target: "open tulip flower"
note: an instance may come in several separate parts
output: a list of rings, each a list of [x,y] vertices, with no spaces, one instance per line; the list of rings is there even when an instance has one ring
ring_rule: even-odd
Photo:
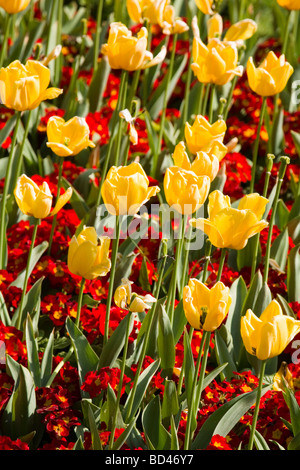
[[[2,7],[7,13],[12,14],[18,13],[26,9],[29,4],[31,0],[0,0],[0,7]]]
[[[173,160],[175,165],[184,169],[190,171],[194,172],[197,176],[208,176],[211,182],[213,181],[217,174],[219,170],[219,160],[217,156],[212,152],[208,153],[201,151],[197,152],[195,159],[191,162],[187,153],[185,149],[185,145],[183,140],[176,145],[173,155]]]
[[[42,219],[57,214],[62,207],[69,201],[72,195],[72,188],[68,188],[57,200],[54,208],[52,210],[52,203],[53,197],[47,182],[44,181],[42,185],[38,186],[32,179],[23,174],[18,179],[14,192],[15,198],[20,210],[26,215],[35,217],[37,219]]]
[[[123,309],[127,309],[132,312],[141,313],[150,308],[151,306],[156,300],[152,295],[148,294],[144,296],[136,294],[132,292],[131,286],[133,282],[128,280],[129,279],[125,278],[121,280],[121,285],[116,288],[114,295],[114,302],[118,307]]]
[[[148,33],[146,27],[141,28],[136,37],[132,37],[132,32],[123,24],[119,22],[114,22],[110,24],[109,34],[107,43],[102,45],[101,52],[108,58],[109,64],[112,69],[119,69],[131,71],[148,68],[152,66],[156,65],[164,60],[166,53],[166,49],[164,45],[159,54],[153,58],[153,54],[147,50]]]
[[[244,345],[248,353],[263,361],[280,355],[292,340],[300,331],[300,322],[292,317],[283,314],[280,304],[274,299],[258,318],[250,308],[241,319],[241,334]]]
[[[268,226],[268,222],[261,220],[268,200],[257,193],[244,196],[240,201],[237,209],[230,206],[230,197],[223,195],[218,189],[209,195],[208,210],[208,219],[203,218],[191,219],[190,223],[192,226],[205,232],[213,246],[220,248],[231,248],[237,250],[241,250],[247,245],[248,239],[261,231]]]
[[[74,235],[70,241],[67,262],[69,271],[74,274],[88,280],[92,280],[98,277],[107,275],[111,267],[111,262],[109,256],[110,242],[110,238],[105,236],[98,238],[96,231],[94,227],[84,227],[77,237]]]
[[[210,178],[207,176],[199,176],[193,172],[176,166],[167,168],[164,178],[164,192],[168,204],[181,214],[191,214],[195,212],[203,205],[207,198],[210,187]]]
[[[277,0],[277,2],[280,6],[285,8],[289,10],[300,10],[300,0]]]
[[[226,145],[223,145],[223,141],[227,127],[225,121],[221,119],[217,120],[217,121],[211,125],[205,117],[201,115],[197,115],[192,125],[186,122],[184,131],[185,135],[186,144],[189,150],[193,155],[200,151],[208,152],[218,143],[219,150],[218,151],[218,155],[221,154],[224,156],[227,151]],[[218,156],[219,160],[222,158]]]
[[[209,40],[206,46],[200,38],[201,37],[194,37],[193,42],[193,61],[191,67],[199,82],[206,84],[224,85],[230,81],[236,76],[241,76],[243,73],[243,66],[238,64],[238,48],[234,42],[222,41],[216,37]]]
[[[285,87],[294,70],[292,66],[285,60],[285,56],[283,54],[278,58],[273,51],[270,51],[262,62],[258,67],[255,67],[252,56],[248,59],[246,71],[249,85],[254,92],[263,97],[272,96],[281,92]]]
[[[19,60],[14,60],[8,67],[0,69],[0,100],[6,107],[18,111],[32,110],[38,107],[42,101],[57,98],[64,90],[52,87],[48,88],[50,81],[50,69],[40,62],[33,60],[28,60],[24,66]]]
[[[134,162],[126,166],[119,166],[121,167],[112,166],[109,171],[103,183],[101,190],[102,197],[108,211],[113,215],[135,215],[143,204],[145,204],[149,199],[157,194],[161,189],[157,186],[149,187],[149,180],[144,170],[140,164],[136,162]]]
[[[47,127],[47,135],[48,139],[47,146],[50,147],[55,154],[61,157],[67,157],[76,155],[88,147],[95,147],[95,145],[89,138],[90,132],[88,124],[84,118],[75,116],[66,122],[62,117],[57,116],[53,116],[48,120]]]
[[[232,300],[229,287],[226,287],[223,283],[219,281],[210,289],[202,282],[195,278],[191,278],[188,283],[184,288],[183,293],[183,306],[186,318],[192,327],[196,329],[202,329],[209,332],[216,330],[227,316]]]
[[[257,30],[257,25],[255,21],[251,19],[244,19],[231,25],[227,30],[223,38],[223,42],[234,42],[238,45],[242,45],[245,40],[251,38]],[[216,13],[208,19],[207,23],[208,33],[208,39],[221,38],[223,31],[223,20],[220,14]]]

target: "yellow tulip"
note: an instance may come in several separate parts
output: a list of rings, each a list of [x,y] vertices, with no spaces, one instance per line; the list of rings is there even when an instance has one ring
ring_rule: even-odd
[[[176,166],[167,168],[164,178],[164,191],[167,202],[169,206],[174,208],[178,212],[182,214],[191,214],[198,210],[204,203],[207,198],[210,187],[210,180],[208,176],[198,176],[192,171],[186,170]]]
[[[214,146],[216,152],[217,149],[216,144],[218,144],[218,155],[227,153],[227,148],[223,145],[223,141],[227,127],[225,121],[221,119],[217,120],[217,121],[211,125],[205,117],[201,115],[197,115],[192,126],[186,121],[185,128],[185,138],[188,149],[193,155],[200,151],[210,152]]]
[[[280,6],[285,8],[289,10],[300,10],[300,0],[277,0],[277,2]]]
[[[243,249],[247,245],[248,239],[261,231],[269,225],[265,220],[260,220],[263,214],[268,200],[256,193],[245,196],[241,199],[237,208],[232,208],[230,202],[229,196],[223,195],[218,189],[209,195],[208,210],[208,219],[203,218],[191,219],[190,224],[206,233],[213,246],[220,248],[231,248],[237,250]]]
[[[277,57],[271,50],[261,64],[257,67],[255,67],[252,56],[248,59],[246,71],[249,85],[252,90],[259,95],[265,97],[274,95],[281,92],[285,87],[293,72],[293,68],[285,59],[284,55]]]
[[[20,111],[32,110],[38,107],[42,101],[56,98],[64,91],[57,88],[48,88],[50,81],[50,70],[41,63],[33,60],[28,60],[24,66],[19,60],[14,60],[8,67],[0,69],[0,101],[8,108]]]
[[[254,35],[257,30],[257,26],[256,22],[251,19],[244,19],[230,26],[225,34],[224,39],[224,41],[230,41],[239,42],[248,39]]]
[[[66,122],[62,117],[57,116],[53,116],[48,120],[47,127],[47,133],[48,141],[46,145],[52,149],[55,154],[61,157],[67,157],[76,155],[84,149],[88,147],[95,147],[95,144],[89,139],[90,129],[84,118],[75,116]]]
[[[223,20],[221,15],[217,13],[208,18],[207,25],[207,35],[208,39],[219,38],[221,37],[223,30]],[[199,37],[198,33],[197,32],[197,37]]]
[[[2,7],[7,13],[12,14],[18,13],[26,9],[30,2],[30,0],[0,0],[0,7]]]
[[[281,354],[296,334],[300,333],[300,321],[296,320],[292,317],[283,314],[280,304],[274,299],[266,308],[258,318],[250,308],[241,319],[241,334],[244,345],[248,353],[256,357],[261,360],[266,360]]]
[[[206,331],[212,331],[216,330],[227,316],[232,300],[229,288],[224,285],[221,281],[217,282],[210,290],[207,286],[197,279],[191,278],[183,290],[183,305],[185,316],[192,327],[196,329],[202,329]]]
[[[289,369],[288,365],[286,362],[282,362],[282,363],[278,371],[275,375],[273,379],[273,390],[278,391],[284,391],[286,387],[291,388],[289,389],[294,390],[294,379],[293,375]]]
[[[128,14],[132,21],[136,23],[142,23],[146,20],[151,24],[158,25],[162,23],[164,9],[169,0],[126,0],[126,5]]]
[[[114,301],[117,306],[123,309],[127,309],[132,312],[141,313],[150,308],[152,304],[157,301],[152,295],[148,294],[144,296],[133,293],[131,288],[132,282],[125,278],[121,280],[121,285],[116,288],[114,295]]]
[[[208,153],[201,151],[197,152],[195,159],[191,162],[185,149],[185,145],[183,140],[176,145],[173,155],[173,160],[175,165],[184,169],[190,171],[194,172],[197,176],[208,176],[211,182],[213,181],[217,174],[219,170],[219,160],[217,156],[213,153]]]
[[[209,14],[209,15],[213,14],[213,8],[214,0],[195,0],[195,3],[196,5],[200,10],[203,14]]]
[[[177,34],[183,33],[189,30],[189,28],[187,24],[180,18],[176,18],[175,15],[175,11],[173,6],[169,5],[165,7],[163,20],[160,26],[162,27],[162,33],[166,35]]]
[[[149,180],[144,170],[140,164],[136,162],[134,162],[126,166],[122,166],[118,167],[114,166],[110,168],[101,188],[101,194],[104,202],[109,213],[116,215],[134,215],[140,208],[144,204],[153,196],[155,196],[161,189],[157,186],[149,187]]]
[[[199,37],[194,37],[193,42],[193,58],[194,62],[190,65],[199,82],[204,83],[211,83],[217,85],[224,85],[230,81],[236,76],[241,76],[243,73],[243,66],[238,65],[238,50],[236,44],[233,42],[225,42],[216,38],[210,39],[206,46]]]
[[[69,271],[74,274],[83,277],[84,279],[91,280],[101,276],[105,276],[109,271],[111,267],[111,262],[109,256],[110,241],[109,237],[101,236],[103,237],[98,238],[96,231],[94,227],[88,227],[84,226],[84,227],[77,237],[74,235],[71,240],[69,246],[67,263]]]
[[[18,178],[14,193],[17,203],[21,211],[26,215],[35,217],[37,219],[42,219],[57,214],[62,207],[69,201],[72,195],[72,189],[70,188],[61,195],[58,199],[53,210],[51,210],[53,197],[47,182],[44,181],[42,185],[38,186],[32,179],[23,174]]]
[[[146,28],[142,27],[138,33],[137,37],[133,37],[131,31],[123,24],[119,22],[114,22],[110,24],[109,34],[107,43],[102,45],[101,52],[108,58],[109,64],[112,69],[121,69],[129,71],[133,71],[150,67],[163,61],[166,54],[166,48],[164,45],[159,53],[154,59],[152,53],[147,50],[147,43],[148,33]]]

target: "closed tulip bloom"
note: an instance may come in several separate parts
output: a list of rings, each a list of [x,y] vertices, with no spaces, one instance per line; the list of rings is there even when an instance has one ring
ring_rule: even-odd
[[[110,239],[104,236],[99,238],[94,227],[88,227],[84,226],[84,227],[77,237],[74,235],[71,240],[69,246],[67,263],[69,271],[74,274],[83,277],[84,279],[91,280],[101,276],[105,276],[109,271],[111,267],[111,262],[109,257]]]
[[[277,0],[277,2],[280,6],[285,8],[289,10],[300,10],[300,0]]]
[[[280,304],[274,299],[266,308],[258,318],[250,308],[241,319],[241,334],[244,345],[248,353],[263,361],[280,355],[292,340],[300,331],[300,321],[296,320],[292,317],[283,314]]]
[[[237,250],[243,249],[247,245],[248,239],[261,231],[268,226],[268,222],[261,220],[263,214],[268,200],[256,193],[246,196],[239,202],[238,208],[232,208],[230,202],[229,196],[225,196],[218,189],[209,195],[208,212],[208,218],[191,219],[190,224],[206,233],[213,246],[220,248],[231,248]]]
[[[255,67],[252,56],[248,59],[246,71],[249,85],[254,92],[263,97],[272,96],[281,92],[285,88],[287,83],[293,72],[293,68],[285,59],[284,55],[277,57],[271,50],[261,64],[257,67]]]
[[[221,281],[218,282],[210,289],[204,284],[196,278],[191,278],[183,290],[183,305],[185,316],[192,327],[198,330],[201,329],[212,332],[218,328],[226,317],[228,313],[232,300],[229,288],[224,285]]]
[[[126,278],[121,280],[121,285],[116,288],[114,295],[114,301],[117,306],[123,309],[127,309],[132,312],[141,313],[150,308],[151,306],[156,300],[152,295],[148,294],[144,296],[137,294],[132,292],[131,285],[134,283]]]
[[[152,53],[147,50],[148,33],[146,27],[141,28],[136,37],[132,37],[132,32],[123,24],[119,22],[115,22],[110,25],[108,40],[108,43],[102,45],[101,52],[108,57],[109,64],[112,69],[120,69],[129,71],[133,71],[150,67],[163,61],[166,54],[166,49],[164,45],[159,53],[154,59]]]
[[[175,11],[173,6],[169,5],[165,7],[163,20],[160,26],[162,27],[162,33],[166,35],[177,34],[183,33],[189,30],[189,28],[185,21],[184,21],[180,18],[176,18],[175,15]]]
[[[7,13],[12,14],[18,13],[26,9],[30,2],[30,0],[0,0],[0,7],[2,7]]]
[[[212,148],[216,142],[221,144],[219,148],[221,150],[223,146],[223,141],[227,127],[225,121],[221,119],[217,120],[217,121],[211,125],[205,117],[201,115],[197,115],[192,126],[186,121],[185,128],[185,138],[188,149],[193,155],[200,151],[209,152]],[[224,145],[224,151],[226,148]]]
[[[50,70],[40,62],[32,60],[28,60],[24,66],[21,62],[16,60],[7,67],[0,70],[0,100],[6,107],[18,111],[32,110],[38,107],[42,101],[56,98],[64,91],[55,87],[48,88],[50,81]]]
[[[178,212],[182,214],[191,214],[198,210],[204,203],[208,195],[210,187],[210,178],[207,176],[198,176],[192,171],[186,170],[176,166],[167,168],[164,178],[164,191],[167,202],[169,206],[174,208]]]
[[[149,187],[149,180],[144,170],[140,164],[136,162],[134,162],[126,166],[111,167],[103,183],[101,190],[102,198],[110,214],[117,215],[134,215],[140,208],[144,204],[152,197],[156,195],[161,189],[157,186]]]
[[[209,83],[217,85],[224,85],[230,81],[236,76],[241,76],[243,73],[243,66],[238,65],[238,50],[236,45],[234,42],[222,41],[216,38],[210,39],[206,46],[199,37],[194,37],[193,42],[193,58],[194,62],[190,65],[199,82],[208,84]]]
[[[213,8],[214,0],[195,0],[195,3],[198,8],[202,13],[212,15],[213,13]]]
[[[185,145],[183,140],[176,145],[173,155],[173,160],[175,165],[184,169],[190,171],[194,172],[197,176],[208,176],[211,182],[213,181],[217,174],[219,170],[219,162],[218,158],[215,154],[211,153],[207,153],[202,151],[197,152],[195,159],[191,162],[189,158],[185,149]]]
[[[38,186],[32,179],[23,174],[18,179],[14,192],[15,198],[20,210],[26,215],[41,219],[57,214],[62,207],[69,201],[72,195],[72,189],[70,188],[61,195],[58,199],[53,210],[52,209],[52,203],[53,197],[47,182],[44,181],[42,185]]]
[[[88,147],[95,147],[95,145],[89,138],[90,132],[88,124],[84,118],[75,116],[66,122],[62,117],[57,116],[53,116],[48,120],[47,127],[47,135],[48,139],[47,146],[50,147],[55,154],[61,157],[69,157],[77,154]]]

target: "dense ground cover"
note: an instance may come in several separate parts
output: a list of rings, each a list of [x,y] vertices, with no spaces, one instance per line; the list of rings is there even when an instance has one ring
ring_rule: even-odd
[[[29,450],[178,450],[299,449],[300,395],[299,193],[300,117],[299,98],[299,1],[155,1],[34,1],[11,1],[13,12],[1,0],[0,141],[1,236],[0,271],[0,450]]]

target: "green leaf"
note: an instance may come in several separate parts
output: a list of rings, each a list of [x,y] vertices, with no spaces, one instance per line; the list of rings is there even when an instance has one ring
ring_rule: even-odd
[[[191,341],[188,334],[186,330],[184,332],[184,357],[183,364],[185,380],[185,388],[187,400],[188,408],[191,409],[192,404],[193,400],[192,391],[193,381],[195,373],[195,365],[192,351],[191,346]]]
[[[28,313],[25,328],[25,333],[27,353],[28,367],[31,373],[36,387],[41,387],[41,375],[39,357],[37,340],[34,334],[34,331],[30,315]]]
[[[125,429],[122,433],[115,441],[112,447],[112,450],[119,450],[127,440],[129,437],[134,427],[136,422],[136,418],[133,418],[130,422],[125,428]]]
[[[122,320],[118,326],[114,331],[104,346],[101,353],[99,361],[98,368],[109,367],[114,367],[115,362],[124,346],[124,343],[126,339],[126,335],[127,325],[130,321],[129,327],[129,331],[131,331],[133,327],[133,323],[134,319],[132,314],[127,314]]]
[[[142,417],[142,423],[145,434],[146,440],[149,441],[155,450],[170,450],[171,442],[171,436],[161,423],[161,409],[160,400],[159,396],[155,396],[148,404],[144,410]]]
[[[294,392],[289,388],[284,386],[284,390],[283,395],[286,403],[289,409],[291,422],[294,437],[295,436],[297,436],[300,432],[300,408],[295,396]]]
[[[87,411],[88,417],[89,429],[91,434],[92,446],[92,450],[102,450],[102,446],[100,438],[99,433],[94,414],[92,408],[92,404],[86,401],[87,406],[88,410]]]
[[[53,354],[54,342],[54,330],[52,330],[45,349],[41,363],[41,386],[45,386],[47,385],[52,373]]]
[[[11,319],[6,306],[5,301],[5,300],[1,291],[0,292],[0,321],[6,326],[11,326]]]
[[[7,356],[7,366],[15,381],[13,392],[5,408],[1,417],[1,430],[4,435],[9,435],[12,439],[16,439],[38,430],[39,418],[36,413],[36,406],[35,385],[32,377],[28,369],[15,361],[9,356]]]
[[[247,295],[247,288],[244,280],[242,276],[241,276],[233,282],[230,288],[230,293],[232,300],[230,308],[225,323],[226,326],[231,335],[233,344],[233,356],[237,361],[239,354],[241,343],[242,343],[240,331],[240,326],[242,307],[244,302]]]
[[[247,294],[244,300],[241,311],[241,316],[245,314],[247,310],[247,309],[251,308],[253,310],[255,303],[257,299],[263,283],[262,276],[260,271],[257,271],[251,283]]]
[[[158,320],[159,320],[158,335],[158,349],[159,355],[161,362],[161,367],[165,374],[170,377],[172,375],[175,362],[175,346],[173,334],[172,327],[170,320],[163,306],[161,304],[160,308]]]
[[[139,407],[142,401],[145,394],[150,381],[156,372],[159,366],[159,360],[156,360],[147,367],[140,375],[138,379],[136,391],[134,396],[132,408],[128,418],[125,422],[129,422],[132,419]],[[132,393],[132,389],[129,393],[123,409],[123,416],[126,417],[128,413],[129,405],[131,399]]]
[[[289,234],[287,229],[285,229],[276,237],[272,244],[270,254],[270,258],[275,260],[282,271],[285,271],[286,267],[288,251],[289,249]]]
[[[173,380],[166,379],[164,383],[164,391],[162,403],[162,422],[167,429],[171,422],[171,417],[174,417],[177,413],[179,409],[178,398],[176,386]]]
[[[30,277],[31,272],[36,265],[36,264],[44,253],[48,247],[48,243],[47,241],[43,241],[42,243],[34,247],[32,250],[31,258],[28,272]],[[23,288],[25,277],[26,270],[25,268],[18,276],[10,285],[16,287]]]
[[[227,364],[225,368],[224,367],[224,372],[226,380],[230,380],[234,375],[237,370],[235,362],[233,356],[233,344],[231,336],[225,325],[221,325],[221,327],[215,331],[215,342],[217,354],[217,358],[219,365]]]
[[[254,443],[256,447],[257,450],[270,450],[270,449],[267,443],[262,435],[256,430],[255,429],[254,438]]]
[[[184,311],[183,306],[183,302],[181,299],[175,308],[174,312],[173,327],[173,332],[174,340],[175,344],[177,344],[184,330],[185,325],[187,324],[187,320]]]
[[[22,325],[26,318],[29,312],[31,317],[35,333],[37,330],[37,325],[39,317],[40,310],[41,294],[41,288],[44,277],[40,277],[31,288],[25,295],[24,300],[21,324]],[[19,311],[19,306],[15,311],[11,323],[14,327],[17,324],[18,320]]]
[[[209,444],[213,435],[218,435],[226,437],[228,434],[239,421],[244,414],[254,405],[256,400],[257,390],[250,391],[251,392],[237,396],[217,409],[204,423],[194,440],[192,444],[192,450],[205,449]],[[263,388],[261,396],[262,396],[271,388],[271,384]]]
[[[80,330],[71,319],[70,317],[67,317],[66,322],[66,328],[72,342],[74,348],[77,361],[80,383],[83,383],[85,376],[87,372],[96,370],[99,362],[99,357],[92,348],[87,339]]]
[[[300,255],[299,251],[300,247],[300,244],[299,244],[292,248],[288,256],[287,271],[287,279],[288,301],[291,302],[300,302],[300,292],[299,288],[300,272]]]

